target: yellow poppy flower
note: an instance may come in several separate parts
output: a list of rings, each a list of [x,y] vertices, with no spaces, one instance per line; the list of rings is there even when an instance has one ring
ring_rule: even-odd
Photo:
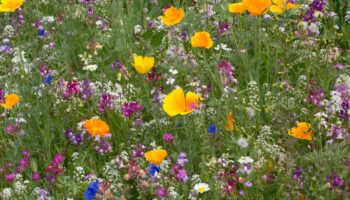
[[[171,8],[166,9],[163,14],[165,15],[160,17],[163,23],[167,26],[172,26],[177,24],[180,23],[185,16],[184,10],[182,8],[178,9],[174,7],[169,7]]]
[[[240,14],[247,10],[247,9],[246,5],[242,2],[238,3],[234,3],[230,4],[228,8],[230,10],[228,11],[232,13],[236,13]]]
[[[281,14],[286,10],[292,9],[295,8],[299,8],[300,6],[301,5],[291,3],[287,3],[286,0],[273,0],[271,1],[275,4],[270,7],[270,11],[276,13]]]
[[[13,12],[19,8],[25,1],[26,0],[0,0],[0,12]]]
[[[229,114],[227,116],[225,127],[226,130],[228,131],[232,131],[234,128],[234,123],[233,116],[232,112],[229,112]]]
[[[198,32],[194,34],[191,38],[191,43],[192,47],[197,48],[205,48],[210,49],[213,45],[214,43],[208,32],[202,31],[204,32]]]
[[[98,135],[103,137],[109,134],[110,129],[107,123],[104,121],[100,119],[89,119],[84,122],[84,127],[93,137]]]
[[[288,134],[298,139],[307,140],[311,141],[312,139],[313,132],[310,130],[311,126],[309,123],[303,122],[299,122],[296,127],[294,127],[288,130]]]
[[[143,75],[146,74],[150,71],[151,71],[154,66],[155,61],[154,57],[150,57],[144,56],[146,57],[138,56],[134,56],[134,63],[132,63],[132,65],[136,70],[139,73]]]
[[[19,103],[20,99],[18,95],[14,94],[11,94],[7,95],[5,99],[5,103],[1,104],[0,104],[3,108],[8,109],[12,109],[15,105]]]
[[[188,114],[192,112],[199,107],[201,98],[200,96],[192,92],[187,92],[186,96],[185,98],[184,92],[182,88],[177,88],[170,93],[166,96],[163,102],[163,109],[169,116],[184,115]]]
[[[149,162],[155,165],[158,165],[165,159],[167,155],[167,151],[163,149],[156,149],[158,150],[154,150],[146,152],[145,155],[144,155],[148,162]]]
[[[271,5],[271,0],[243,0],[243,3],[246,7],[249,13],[254,16],[258,16],[266,12],[267,10]]]

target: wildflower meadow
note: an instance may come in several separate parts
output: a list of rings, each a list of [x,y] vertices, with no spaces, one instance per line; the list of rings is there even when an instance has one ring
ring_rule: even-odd
[[[241,199],[252,200],[350,200],[350,1],[346,0],[0,0],[0,200],[133,200],[142,199],[197,200]]]

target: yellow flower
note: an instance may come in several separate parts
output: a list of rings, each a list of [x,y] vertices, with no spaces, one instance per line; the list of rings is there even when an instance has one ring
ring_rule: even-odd
[[[13,12],[19,8],[25,1],[26,0],[0,0],[0,12]]]
[[[228,8],[230,10],[228,11],[232,13],[236,13],[240,14],[247,10],[247,9],[246,5],[242,2],[238,3],[234,3],[230,4]]]
[[[232,131],[234,128],[234,123],[233,116],[232,112],[229,112],[229,114],[227,116],[225,127],[226,130],[228,131]]]
[[[187,92],[186,96],[185,98],[184,92],[182,88],[177,88],[170,93],[166,96],[163,102],[163,109],[169,116],[184,115],[188,114],[192,112],[199,107],[201,98],[200,96],[192,92]]]
[[[84,122],[84,128],[93,136],[103,136],[103,137],[109,134],[110,129],[107,123],[104,121],[100,119],[89,119]]]
[[[309,123],[303,122],[299,122],[296,127],[294,127],[288,130],[288,134],[298,139],[307,140],[311,141],[312,139],[313,132],[310,130],[311,126]]]
[[[287,3],[286,0],[273,0],[271,1],[275,4],[270,7],[270,11],[276,13],[281,14],[286,10],[292,9],[295,8],[299,8],[300,6],[299,4]]]
[[[158,150],[154,150],[146,152],[145,155],[144,155],[148,162],[149,162],[155,165],[158,165],[165,159],[167,155],[167,151],[163,149],[156,149]]]
[[[177,24],[180,23],[185,16],[184,10],[182,8],[178,9],[174,7],[169,7],[171,8],[166,9],[163,14],[165,15],[160,17],[163,23],[167,26],[172,26]]]
[[[194,34],[191,38],[191,43],[192,47],[197,48],[205,48],[210,49],[213,45],[214,42],[213,41],[211,38],[209,33],[204,31],[202,32],[198,32]]]
[[[154,66],[155,61],[154,57],[150,57],[144,56],[146,57],[138,56],[134,56],[134,63],[132,63],[132,65],[136,70],[139,73],[143,75],[149,73],[147,72],[151,71]]]
[[[0,104],[3,108],[8,109],[12,109],[15,105],[19,103],[20,99],[18,95],[14,94],[11,94],[7,95],[5,99],[5,103],[1,104]]]
[[[258,16],[266,12],[267,10],[271,5],[271,0],[243,0],[243,3],[246,7],[249,13],[254,16]]]

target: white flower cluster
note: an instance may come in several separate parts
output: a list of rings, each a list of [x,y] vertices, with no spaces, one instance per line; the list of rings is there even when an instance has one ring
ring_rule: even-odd
[[[279,157],[281,161],[285,160],[285,157],[284,150],[281,146],[277,145],[272,136],[272,132],[270,127],[265,125],[265,126],[262,127],[259,135],[256,142],[259,150],[259,154],[264,154],[264,153],[269,155],[269,157]],[[263,157],[263,155],[259,155],[258,157]]]

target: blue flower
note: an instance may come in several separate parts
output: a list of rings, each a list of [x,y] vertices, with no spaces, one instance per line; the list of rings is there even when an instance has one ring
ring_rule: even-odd
[[[155,176],[156,172],[159,173],[160,172],[160,168],[157,166],[153,164],[150,164],[148,168],[149,170],[149,172],[153,178]]]
[[[42,28],[38,30],[38,36],[40,37],[44,37],[46,32],[45,29]]]
[[[47,84],[51,84],[53,77],[49,75],[50,76],[45,77],[43,82]]]
[[[207,129],[208,132],[212,134],[216,134],[218,131],[217,126],[216,128],[215,124],[210,124]]]
[[[88,187],[84,193],[84,196],[85,200],[93,200],[96,196],[96,195],[99,190],[99,182],[97,179],[96,181],[89,183]]]

